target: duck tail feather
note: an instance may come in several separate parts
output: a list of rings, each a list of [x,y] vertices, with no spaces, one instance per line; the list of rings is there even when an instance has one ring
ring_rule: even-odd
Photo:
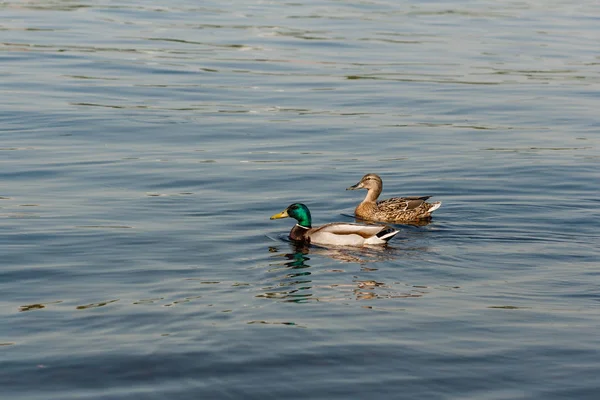
[[[442,203],[440,202],[434,202],[436,203],[432,203],[430,208],[429,208],[427,212],[430,213],[436,210],[441,207]]]
[[[388,241],[397,234],[399,233],[399,231],[395,229],[390,227],[387,227],[375,235],[382,240],[387,242]]]

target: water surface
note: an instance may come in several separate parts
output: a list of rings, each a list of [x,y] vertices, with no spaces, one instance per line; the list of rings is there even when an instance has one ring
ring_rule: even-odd
[[[5,398],[30,400],[73,399],[323,398],[532,399],[597,399],[600,368],[599,260],[598,137],[600,6],[589,0],[574,5],[555,2],[463,2],[321,1],[308,4],[237,0],[230,3],[78,1],[8,1],[0,4],[0,106],[0,293],[0,385]],[[444,204],[426,226],[397,225],[402,232],[384,249],[300,249],[283,239],[294,221],[269,221],[269,216],[300,200],[310,206],[315,224],[347,220],[364,193],[344,191],[368,171],[382,175],[385,195],[429,195]]]

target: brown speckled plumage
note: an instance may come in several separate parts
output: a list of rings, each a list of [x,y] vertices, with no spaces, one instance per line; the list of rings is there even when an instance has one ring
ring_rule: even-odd
[[[377,174],[367,174],[355,185],[348,188],[347,190],[361,189],[363,188],[368,190],[366,197],[355,209],[356,216],[362,219],[398,223],[409,223],[421,220],[427,220],[431,218],[431,213],[441,206],[441,202],[429,203],[425,201],[432,196],[410,197],[396,197],[378,201],[377,200],[382,191],[382,179]]]

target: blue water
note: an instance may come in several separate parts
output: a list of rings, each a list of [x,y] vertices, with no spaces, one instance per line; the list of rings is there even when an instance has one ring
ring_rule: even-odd
[[[414,399],[597,399],[600,394],[600,261],[599,206],[600,5],[595,2],[458,2],[326,1],[290,3],[240,0],[227,3],[178,0],[171,2],[58,1],[7,1],[0,4],[0,329],[0,398],[21,400],[112,399],[336,399],[391,398]],[[315,224],[352,220],[351,213],[365,193],[344,190],[370,171],[383,176],[383,196],[426,195],[444,203],[425,226],[396,225],[401,232],[386,248],[296,248],[285,238],[294,221],[268,219],[295,201],[309,205]]]

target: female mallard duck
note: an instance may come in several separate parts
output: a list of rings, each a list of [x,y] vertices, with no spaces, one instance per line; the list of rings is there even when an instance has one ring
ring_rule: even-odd
[[[396,197],[378,201],[377,200],[382,191],[382,180],[377,174],[367,174],[362,178],[360,182],[346,189],[346,190],[367,189],[368,192],[364,200],[356,207],[355,212],[356,216],[363,219],[397,223],[409,222],[419,220],[430,219],[432,212],[436,210],[441,206],[441,202],[429,203],[425,201],[432,196],[412,197]]]
[[[298,222],[291,230],[289,236],[292,240],[309,244],[335,245],[348,246],[378,245],[384,244],[399,232],[391,227],[380,225],[368,225],[352,223],[331,223],[318,227],[311,227],[311,215],[309,210],[306,205],[299,203],[294,203],[281,212],[270,217],[271,220],[289,217],[296,219]]]

